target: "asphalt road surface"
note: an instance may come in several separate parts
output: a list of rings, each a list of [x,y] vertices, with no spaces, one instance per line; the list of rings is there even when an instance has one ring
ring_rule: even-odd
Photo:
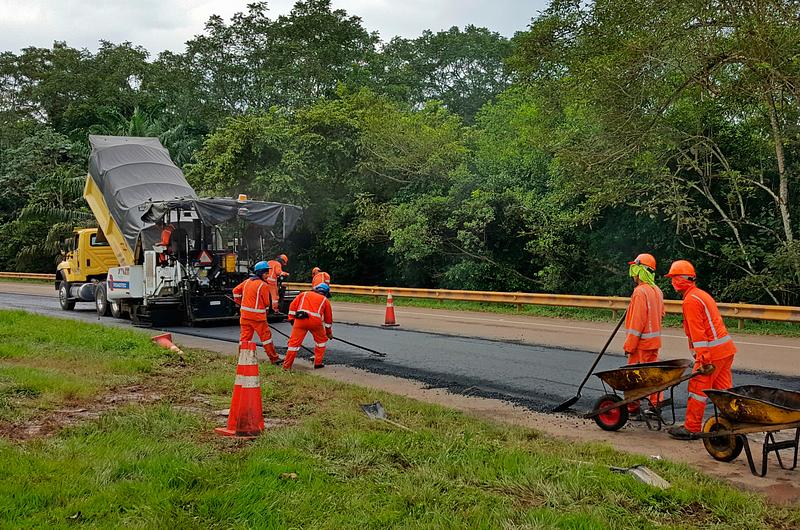
[[[573,396],[595,357],[596,351],[553,347],[483,338],[455,336],[440,333],[335,322],[334,336],[386,353],[386,358],[379,358],[337,340],[331,341],[325,360],[326,364],[344,364],[373,372],[418,380],[433,388],[444,388],[457,393],[508,400],[539,411],[546,411]],[[55,293],[50,286],[3,282],[0,286],[0,308],[17,308],[48,315],[97,322],[98,318],[91,304],[78,304],[75,311],[68,312],[60,310]],[[779,374],[734,369],[734,384],[754,384],[800,390],[800,368],[796,374]],[[238,325],[211,327],[171,327],[164,330],[206,338],[230,341],[232,354],[238,339]],[[584,388],[582,398],[574,409],[589,410],[593,402],[605,392],[598,378],[592,376]],[[612,369],[626,364],[623,356],[612,352],[599,361],[598,370]],[[682,384],[675,391],[679,419],[683,416],[686,398],[686,385]],[[287,339],[274,332],[275,343],[280,353],[285,349]],[[128,322],[106,317],[101,320],[103,324],[130,326]],[[288,335],[290,328],[289,323],[273,324],[273,329]],[[601,347],[607,337],[601,330],[596,334],[597,347]],[[310,334],[306,340],[306,346],[313,346]],[[456,322],[459,313],[448,312]],[[569,336],[568,330],[563,330],[565,337]],[[310,355],[301,351],[301,357]]]

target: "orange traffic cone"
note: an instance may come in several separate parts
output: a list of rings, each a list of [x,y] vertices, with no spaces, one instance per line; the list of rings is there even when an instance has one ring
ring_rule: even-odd
[[[163,348],[168,349],[176,353],[183,354],[182,350],[175,345],[172,341],[172,337],[171,333],[166,333],[152,337],[152,341]]]
[[[381,326],[386,327],[396,327],[400,325],[396,322],[394,310],[393,297],[390,289],[387,296],[387,301],[385,317],[385,323]]]
[[[258,364],[256,356],[256,344],[252,342],[241,342],[239,349],[239,357],[233,394],[226,428],[216,428],[215,432],[221,435],[243,438],[252,438],[260,434],[265,429],[264,422]]]

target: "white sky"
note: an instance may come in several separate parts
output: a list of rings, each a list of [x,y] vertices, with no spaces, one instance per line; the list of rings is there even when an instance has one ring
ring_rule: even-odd
[[[55,40],[66,41],[69,46],[96,50],[100,39],[116,42],[129,41],[145,47],[153,56],[165,49],[183,51],[185,41],[202,32],[205,21],[214,13],[228,19],[236,12],[246,11],[247,0],[0,0],[0,51],[17,51],[26,46],[50,47]],[[530,22],[547,4],[547,0],[332,0],[333,7],[344,9],[351,15],[360,16],[368,31],[377,31],[385,42],[394,36],[416,37],[425,29],[438,30],[470,24],[486,27],[507,36],[526,28]],[[271,19],[289,12],[295,0],[274,0],[269,2]]]

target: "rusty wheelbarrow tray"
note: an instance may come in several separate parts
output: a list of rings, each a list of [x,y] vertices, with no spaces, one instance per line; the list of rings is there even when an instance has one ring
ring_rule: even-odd
[[[670,398],[660,403],[658,407],[652,407],[643,414],[643,418],[651,430],[654,424],[659,431],[663,425],[671,425],[675,423],[674,388],[681,383],[701,373],[697,372],[684,373],[693,365],[693,360],[677,359],[627,365],[617,369],[594,373],[600,379],[607,393],[595,402],[593,409],[583,417],[594,419],[598,426],[605,430],[615,431],[623,427],[629,419],[627,405],[645,399],[649,396],[670,389]],[[669,421],[665,420],[662,413],[665,406],[670,406],[671,416]],[[622,397],[616,392],[624,392]],[[611,393],[607,387],[612,388]]]
[[[756,385],[744,385],[725,390],[705,390],[714,405],[714,415],[704,423],[703,432],[697,436],[703,440],[707,452],[716,460],[728,462],[737,458],[744,448],[749,466],[752,474],[763,477],[767,472],[769,454],[774,452],[782,469],[791,470],[797,468],[798,454],[798,445],[800,445],[800,392]],[[760,471],[756,469],[747,435],[753,433],[765,433]],[[795,438],[776,442],[775,434],[781,430],[795,429]],[[793,449],[793,459],[791,467],[784,466],[780,451],[785,449]]]

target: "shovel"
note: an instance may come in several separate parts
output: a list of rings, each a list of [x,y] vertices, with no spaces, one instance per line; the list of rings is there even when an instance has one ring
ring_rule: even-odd
[[[582,389],[586,383],[602,357],[605,353],[611,343],[625,320],[626,313],[624,313],[614,329],[608,340],[602,349],[585,377],[578,388],[577,395],[571,398],[554,408],[552,412],[561,412],[565,411],[574,405],[580,398]]]
[[[370,419],[374,419],[384,421],[392,425],[408,431],[413,432],[410,428],[388,419],[385,410],[380,402],[377,401],[371,404],[360,405],[361,409]]]

